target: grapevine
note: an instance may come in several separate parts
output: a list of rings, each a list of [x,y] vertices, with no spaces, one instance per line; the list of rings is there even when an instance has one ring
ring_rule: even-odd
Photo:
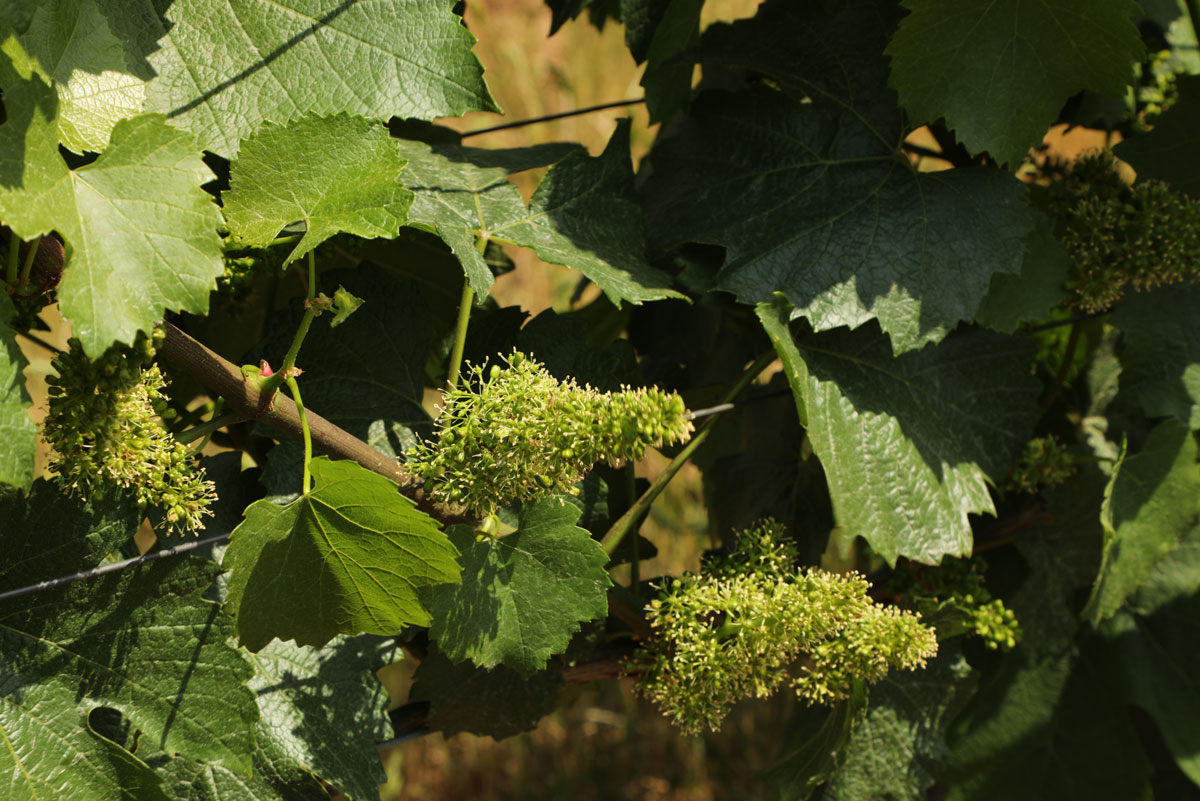
[[[1200,785],[1196,752],[1200,386],[1199,0],[744,2],[737,0],[423,0],[115,3],[105,0],[0,3],[0,798],[238,801],[468,797],[745,798],[989,801],[1069,795],[1094,801],[1185,797]],[[512,741],[467,748],[428,733]]]

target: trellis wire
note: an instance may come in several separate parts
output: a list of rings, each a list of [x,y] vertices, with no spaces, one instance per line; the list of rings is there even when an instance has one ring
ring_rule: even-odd
[[[637,98],[612,102],[539,117],[516,121],[486,128],[471,131],[461,134],[461,138],[465,138],[505,130],[572,117],[609,109],[629,106],[644,103],[644,98]]]

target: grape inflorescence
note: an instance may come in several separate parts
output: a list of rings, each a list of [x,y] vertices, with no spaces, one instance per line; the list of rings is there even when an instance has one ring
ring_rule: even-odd
[[[405,455],[410,468],[425,479],[425,491],[437,500],[481,517],[503,506],[557,492],[576,493],[575,486],[600,461],[616,466],[643,458],[647,448],[686,442],[693,429],[681,396],[654,388],[629,388],[607,394],[568,380],[559,382],[540,363],[517,351],[504,364],[469,369],[465,386],[446,392],[435,438]]]
[[[936,636],[915,613],[877,604],[868,595],[870,584],[859,573],[835,574],[820,569],[798,570],[793,548],[783,540],[783,527],[769,520],[742,533],[730,554],[706,561],[700,574],[687,574],[666,584],[645,610],[655,636],[642,647],[629,669],[642,673],[637,689],[689,734],[718,729],[733,703],[745,697],[767,698],[787,682],[806,703],[832,704],[851,695],[857,683],[874,683],[892,670],[922,666],[937,653]]]
[[[207,480],[184,444],[177,442],[159,421],[167,406],[163,374],[153,362],[156,339],[141,334],[133,347],[115,345],[95,360],[89,359],[76,339],[52,363],[58,375],[49,379],[49,408],[43,432],[54,453],[50,466],[58,475],[58,481],[69,493],[98,501],[113,492],[133,491],[140,509],[159,508],[169,529],[193,531],[203,528],[203,517],[211,514],[208,507],[216,498],[213,483]]]

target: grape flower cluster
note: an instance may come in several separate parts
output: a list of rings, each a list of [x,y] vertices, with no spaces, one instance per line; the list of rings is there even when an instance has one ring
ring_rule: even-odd
[[[49,379],[49,409],[44,424],[44,436],[54,452],[50,466],[58,475],[58,482],[70,493],[100,502],[111,491],[133,490],[140,509],[160,508],[170,529],[192,531],[203,528],[203,516],[212,514],[208,507],[215,499],[214,484],[207,480],[186,447],[174,439],[159,420],[166,410],[165,383],[159,368],[152,363],[156,340],[141,334],[132,348],[117,344],[93,361],[86,356],[77,340],[52,363],[58,375]]]
[[[1035,493],[1045,487],[1052,487],[1062,483],[1076,471],[1075,459],[1060,441],[1054,435],[1045,437],[1035,438],[1026,445],[1017,464],[1011,470],[1005,484],[1006,488],[1025,493]]]
[[[922,624],[918,614],[875,603],[868,595],[869,583],[859,573],[837,574],[817,569],[797,570],[794,550],[782,540],[783,526],[768,520],[741,534],[730,554],[706,561],[700,572],[669,581],[645,610],[655,636],[641,648],[627,668],[641,674],[637,691],[651,700],[687,734],[718,729],[732,704],[745,697],[768,697],[786,683],[807,703],[830,704],[850,696],[857,682],[875,683],[892,669],[921,668],[938,650],[934,631]]]
[[[557,491],[575,494],[575,485],[600,461],[615,466],[643,457],[647,448],[686,442],[693,429],[681,396],[654,388],[629,388],[606,394],[570,380],[559,382],[540,363],[516,351],[502,365],[470,368],[464,386],[447,391],[434,439],[406,453],[407,466],[425,480],[425,489],[434,499],[474,515],[487,516],[497,508]]]
[[[1046,163],[1041,172],[1049,181],[1042,196],[1044,208],[1057,220],[1056,235],[1074,263],[1067,285],[1074,294],[1073,304],[1086,313],[1110,308],[1130,289],[1140,291],[1200,277],[1200,203],[1159,181],[1147,180],[1130,185],[1120,176],[1111,153],[1104,152],[1079,158],[1071,164]]]
[[[908,596],[927,617],[939,620],[937,626],[943,638],[960,634],[980,637],[988,649],[1009,651],[1020,641],[1022,632],[1015,614],[999,599],[994,599],[984,585],[985,562],[977,558],[947,559],[935,567],[906,562],[899,564],[888,585],[888,591]]]

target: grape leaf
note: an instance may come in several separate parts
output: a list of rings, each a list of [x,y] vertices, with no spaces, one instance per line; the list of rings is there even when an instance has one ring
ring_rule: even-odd
[[[409,214],[411,223],[437,234],[453,249],[479,298],[484,298],[493,282],[492,274],[475,248],[477,237],[532,248],[544,261],[576,268],[600,287],[616,305],[625,299],[635,303],[680,295],[669,289],[670,278],[645,262],[642,213],[634,195],[632,169],[629,157],[629,122],[622,121],[601,156],[592,158],[578,149],[559,146],[511,151],[489,151],[452,145],[430,145],[410,141],[401,143],[402,155],[408,159],[406,171],[408,185],[417,195]],[[509,173],[557,160],[562,159],[549,170],[526,208],[517,189],[505,179]]]
[[[39,5],[28,29],[19,39],[28,58],[26,66],[35,70],[54,87],[59,101],[58,136],[64,146],[75,152],[102,151],[107,144],[113,127],[120,120],[141,113],[145,92],[145,82],[128,70],[123,43],[113,33],[106,18],[93,0],[52,0]]]
[[[901,4],[912,12],[904,18],[886,50],[892,58],[891,84],[898,91],[901,104],[918,124],[943,118],[972,153],[987,152],[999,163],[1017,167],[1030,149],[1040,143],[1068,98],[1084,89],[1121,96],[1132,79],[1132,66],[1145,52],[1133,17],[1139,14],[1137,3],[1132,0],[905,0]]]
[[[14,742],[40,743],[49,729],[61,732],[84,725],[88,711],[101,705],[121,711],[158,749],[196,759],[222,761],[231,770],[249,773],[247,753],[258,714],[244,681],[251,675],[241,656],[226,643],[232,629],[215,605],[200,598],[216,576],[215,565],[183,556],[6,601],[0,609],[0,682],[5,694],[3,729]],[[85,506],[56,494],[46,483],[37,482],[27,503],[14,494],[1,496],[5,522],[6,561],[0,583],[5,589],[96,565],[101,555],[131,536],[139,519],[128,506]],[[33,760],[49,759],[45,766],[25,762],[31,754],[5,749],[0,761],[15,759],[29,772],[61,769],[54,749],[31,752]],[[93,766],[68,759],[64,762],[86,783]],[[3,774],[16,778],[23,773],[19,765],[8,762]],[[70,785],[70,773],[58,780]],[[111,792],[90,797],[116,797]]]
[[[15,333],[6,323],[14,314],[13,306],[7,295],[0,293],[0,483],[29,489],[34,479],[37,428],[26,411],[33,403],[26,389],[23,371],[28,363],[17,344]]]
[[[766,3],[754,19],[710,28],[702,39],[700,57],[705,67],[733,67],[768,73],[787,92],[760,85],[739,93],[707,92],[695,100],[674,135],[662,140],[651,153],[646,203],[652,250],[666,250],[693,241],[727,248],[715,287],[735,294],[743,302],[767,302],[776,291],[784,293],[817,330],[860,325],[876,317],[899,353],[941,339],[958,321],[973,319],[995,273],[1017,273],[1033,221],[1021,183],[997,170],[980,167],[919,174],[898,150],[905,130],[893,94],[885,87],[886,65],[880,54],[890,17],[867,4],[848,4],[826,17],[814,3]]]
[[[868,708],[854,722],[848,741],[837,752],[838,767],[825,788],[822,801],[860,801],[877,798],[892,801],[924,801],[947,754],[946,730],[975,690],[973,672],[958,648],[942,644],[940,654],[923,669],[898,672],[887,677],[871,688]]]
[[[500,740],[535,728],[540,719],[554,710],[563,681],[560,671],[552,669],[538,672],[526,677],[501,665],[486,670],[467,662],[454,664],[435,648],[431,648],[415,673],[410,700],[430,702],[428,726],[449,736],[463,731]]]
[[[812,447],[824,466],[837,522],[852,536],[861,536],[892,565],[899,555],[936,565],[944,555],[962,556],[971,553],[972,537],[968,513],[995,513],[985,480],[997,480],[1023,446],[1037,416],[1038,383],[1029,375],[1030,346],[1019,340],[979,330],[954,335],[935,347],[896,357],[875,329],[793,337],[788,328],[789,305],[778,302],[758,306],[758,315],[781,358]]]
[[[1114,148],[1114,153],[1135,168],[1139,180],[1153,179],[1164,181],[1194,197],[1200,197],[1200,166],[1194,156],[1200,143],[1200,75],[1185,76],[1176,78],[1179,98],[1156,123],[1153,131],[1123,141]]]
[[[66,242],[67,261],[58,296],[63,314],[71,321],[74,333],[90,356],[98,355],[114,342],[132,343],[138,331],[149,331],[166,310],[208,313],[209,293],[224,270],[217,227],[221,224],[220,212],[201,185],[213,178],[188,135],[170,128],[159,115],[144,115],[116,123],[107,149],[97,160],[76,170],[69,169],[58,152],[54,93],[36,77],[3,89],[8,121],[0,127],[0,216],[23,240],[57,230]]]
[[[5,692],[4,703],[0,705],[0,727],[8,746],[0,755],[0,768],[8,778],[0,781],[0,794],[9,799],[33,799],[52,798],[58,801],[94,801],[101,798],[136,799],[140,801],[170,801],[161,788],[159,779],[142,760],[96,732],[88,725],[86,713],[78,711],[70,698],[70,688],[54,680],[31,682],[18,695]],[[17,677],[9,675],[5,665],[0,662],[0,680],[6,684]]]
[[[700,18],[704,0],[671,0],[666,6],[661,19],[654,25],[647,54],[647,65],[640,82],[644,89],[647,108],[652,123],[668,120],[679,108],[685,105],[691,92],[694,66],[690,59],[684,58],[683,54],[698,43]],[[627,14],[627,35],[634,31]]]
[[[169,791],[171,801],[330,801],[330,792],[315,776],[287,758],[277,744],[264,734],[264,724],[260,721],[251,753],[254,768],[252,776],[236,773],[219,763],[208,763],[182,759],[149,758]],[[140,751],[146,751],[144,743],[139,743]]]
[[[777,791],[778,798],[807,800],[815,789],[827,781],[836,767],[836,758],[849,738],[853,724],[860,718],[867,699],[865,688],[858,688],[851,697],[840,701],[824,715],[820,715],[812,708],[797,710],[787,728],[786,739],[781,742],[781,757],[765,772],[764,777]]]
[[[1021,626],[1023,647],[1031,648],[1041,655],[1061,654],[1070,648],[1080,629],[1079,609],[1099,569],[1103,537],[1099,511],[1105,487],[1105,477],[1098,471],[1081,471],[1059,486],[1043,491],[1044,516],[1022,534],[1016,546],[1027,567],[1024,573],[1026,579],[1016,591],[1006,596],[1005,603],[1016,615]]]
[[[1150,416],[1173,416],[1193,429],[1200,429],[1200,316],[1195,312],[1200,306],[1200,288],[1171,286],[1144,293],[1131,293],[1124,299],[1111,318],[1111,323],[1122,331],[1120,354],[1121,367],[1119,397],[1140,407]]]
[[[1200,467],[1197,463],[1198,445],[1188,429],[1176,421],[1165,421],[1152,431],[1143,449],[1133,456],[1122,458],[1114,470],[1101,512],[1105,533],[1103,560],[1084,616],[1094,625],[1112,615],[1160,563],[1170,563],[1177,548],[1186,547],[1191,536],[1200,526]]]
[[[432,519],[421,512],[391,482],[354,463],[319,457],[311,461],[313,491],[282,507],[262,499],[246,509],[244,522],[233,532],[223,565],[230,572],[227,595],[241,645],[256,653],[273,639],[294,640],[300,645],[323,646],[339,633],[394,634],[407,624],[428,625],[430,617],[416,596],[419,587],[456,581],[460,570],[454,560],[456,552]]]
[[[222,194],[225,217],[233,234],[252,247],[267,246],[285,226],[300,220],[306,224],[305,233],[285,261],[297,260],[337,232],[346,232],[365,238],[393,238],[404,223],[413,196],[397,182],[404,163],[396,144],[385,127],[365,119],[340,115],[332,117],[301,117],[285,127],[267,123],[243,143],[237,159],[231,164],[230,190]]]
[[[427,590],[428,604],[433,617],[429,632],[441,652],[454,663],[468,659],[484,669],[502,664],[527,678],[545,667],[551,655],[563,653],[581,623],[607,615],[607,588],[612,585],[605,568],[609,557],[587,531],[574,525],[581,513],[577,507],[551,499],[524,505],[517,530],[507,536],[478,540],[470,526],[452,526],[447,534],[461,553],[462,583]]]
[[[248,685],[256,694],[262,719],[258,734],[260,741],[269,740],[284,760],[300,765],[356,799],[372,799],[378,795],[378,785],[387,781],[374,742],[391,737],[386,711],[389,703],[388,694],[375,675],[377,669],[396,660],[394,640],[384,642],[372,637],[338,638],[320,650],[275,641],[248,658],[255,672]]]
[[[1153,718],[1179,767],[1195,783],[1200,785],[1200,734],[1194,724],[1200,711],[1200,625],[1200,526],[1192,525],[1173,545],[1170,552],[1155,562],[1121,608],[1101,626],[1123,675],[1124,692],[1130,703],[1140,706]]]
[[[1053,223],[1048,217],[1038,216],[1036,227],[1028,237],[1020,276],[1003,273],[993,274],[988,292],[981,302],[974,322],[1005,333],[1014,333],[1021,323],[1046,319],[1066,295],[1065,284],[1071,263],[1069,256],[1053,235]]]
[[[165,14],[170,27],[149,59],[158,76],[147,85],[146,109],[166,113],[176,125],[195,134],[203,148],[228,158],[236,157],[241,141],[266,121],[285,123],[308,113],[326,115],[342,112],[380,119],[392,117],[430,119],[478,110],[497,110],[483,80],[481,68],[470,49],[475,39],[451,10],[454,0],[381,0],[365,4],[324,0],[262,3],[257,0],[175,0]]]
[[[1114,704],[1102,682],[1085,660],[1072,653],[1035,658],[1029,651],[1017,650],[984,684],[955,724],[948,769],[943,778],[949,788],[948,801],[1009,801],[1015,798],[1062,801],[1147,797],[1149,769],[1124,708]]]

